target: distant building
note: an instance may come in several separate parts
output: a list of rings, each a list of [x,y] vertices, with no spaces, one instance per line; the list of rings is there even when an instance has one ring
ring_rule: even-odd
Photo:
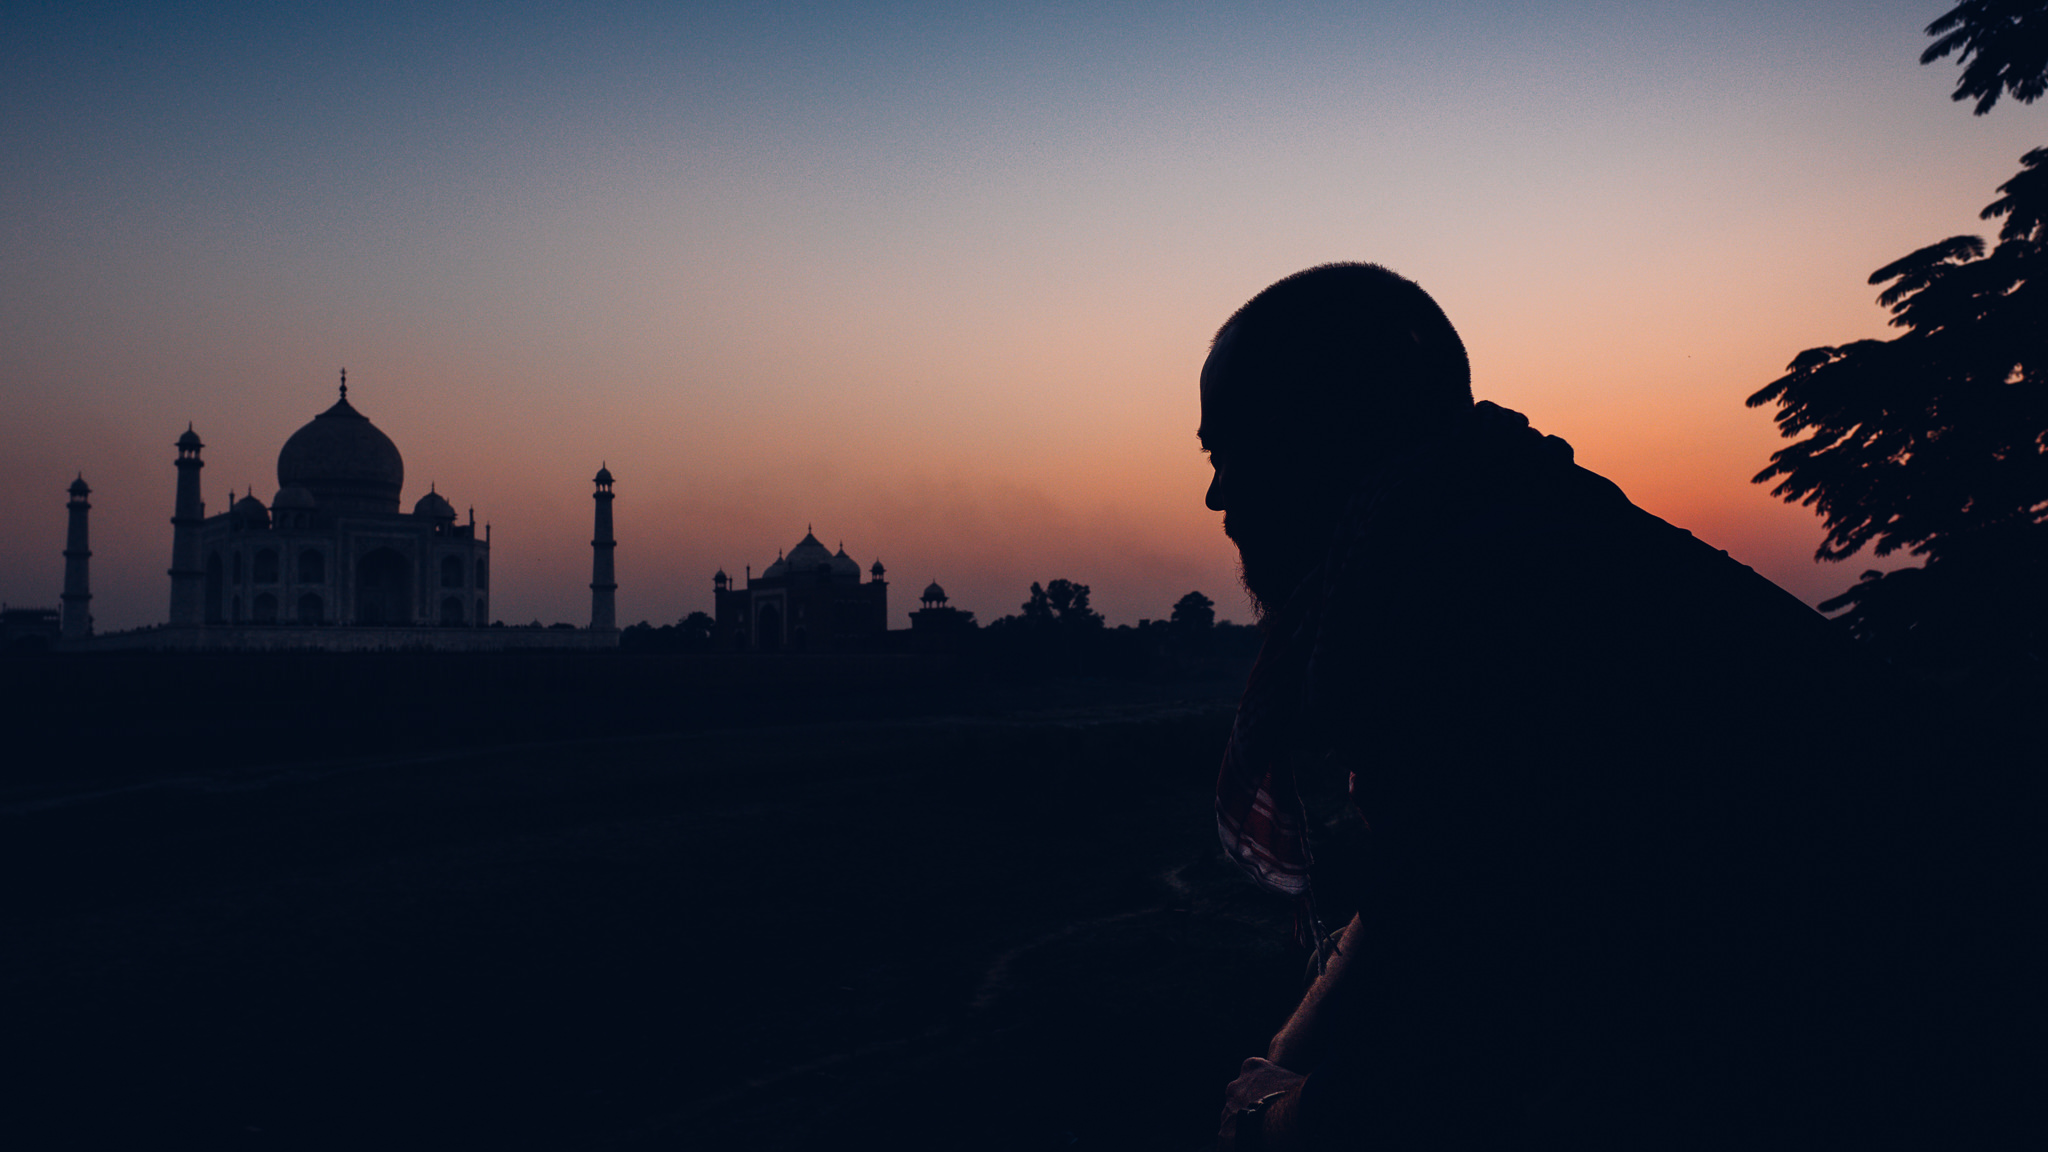
[[[864,583],[859,565],[841,548],[831,553],[808,531],[803,539],[755,578],[750,569],[743,587],[720,569],[713,578],[715,610],[714,644],[722,648],[750,651],[858,651],[879,649],[885,641],[888,620],[886,570],[878,559],[870,568],[871,579]]]
[[[910,614],[913,650],[925,652],[948,651],[954,649],[976,627],[973,612],[950,607],[944,589],[934,580],[926,588],[920,598],[921,607]]]
[[[229,499],[227,510],[208,517],[200,493],[202,440],[190,426],[178,439],[168,626],[83,641],[89,631],[85,487],[82,478],[73,484],[65,593],[64,637],[81,647],[268,648],[424,648],[465,650],[513,647],[613,647],[618,642],[613,620],[612,478],[607,468],[597,475],[591,629],[560,632],[490,629],[490,532],[478,532],[473,509],[464,523],[449,500],[433,488],[402,513],[403,459],[395,443],[349,403],[344,372],[337,402],[286,439],[277,459],[278,489],[268,507],[251,492]]]
[[[61,624],[62,637],[68,641],[84,640],[92,635],[92,621],[90,613],[88,520],[90,507],[88,499],[90,490],[80,473],[69,487],[67,542],[65,552],[65,572]]]
[[[476,531],[473,511],[464,525],[449,500],[432,489],[415,503],[410,514],[399,512],[404,463],[393,441],[348,403],[344,385],[341,399],[287,439],[277,458],[278,490],[269,508],[251,492],[232,502],[226,513],[206,518],[199,496],[200,440],[190,429],[179,439],[179,488],[174,532],[171,609],[173,625],[434,626],[459,627],[488,622],[489,539]]]

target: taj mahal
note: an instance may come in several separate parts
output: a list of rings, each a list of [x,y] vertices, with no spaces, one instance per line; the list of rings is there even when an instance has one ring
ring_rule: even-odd
[[[90,622],[88,487],[81,475],[71,486],[61,629],[66,647],[204,649],[411,649],[616,648],[612,474],[602,467],[595,476],[591,617],[587,628],[541,630],[490,628],[490,530],[478,529],[473,508],[465,520],[448,497],[432,488],[402,512],[404,461],[396,443],[351,404],[344,370],[336,402],[288,437],[277,455],[277,491],[267,506],[253,491],[229,501],[225,510],[209,516],[201,496],[202,440],[190,425],[178,438],[167,625],[94,637]]]
[[[90,487],[81,473],[70,485],[61,608],[0,608],[0,651],[114,651],[413,650],[612,649],[621,644],[615,606],[614,476],[606,465],[595,473],[589,620],[587,626],[507,627],[492,622],[491,530],[433,485],[404,511],[405,462],[397,444],[351,403],[345,369],[334,402],[284,440],[276,461],[277,488],[267,504],[252,490],[229,494],[223,510],[210,514],[201,494],[205,443],[191,424],[175,440],[167,623],[118,632],[95,633],[91,612]],[[810,530],[757,575],[750,565],[743,581],[720,570],[714,575],[711,650],[738,653],[835,653],[949,650],[974,629],[973,614],[953,607],[936,581],[925,588],[906,634],[891,636],[886,571],[878,559],[865,572],[843,546],[832,552]]]

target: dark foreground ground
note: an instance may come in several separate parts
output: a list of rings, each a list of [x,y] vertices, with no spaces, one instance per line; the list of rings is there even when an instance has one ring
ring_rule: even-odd
[[[903,669],[799,687],[808,705],[782,717],[765,708],[646,708],[592,736],[537,715],[564,705],[552,690],[498,701],[526,727],[470,716],[479,748],[397,722],[380,750],[358,722],[314,727],[312,742],[214,758],[184,752],[162,770],[134,759],[134,733],[88,738],[64,761],[19,762],[0,803],[3,1032],[13,1057],[0,1142],[10,1147],[391,1148],[1201,1148],[1210,1138],[1223,1084],[1275,1027],[1301,974],[1282,906],[1252,889],[1219,856],[1208,805],[1235,679],[1227,674],[1163,685],[964,686]],[[161,738],[232,742],[237,723],[229,700],[208,721]],[[153,665],[112,674],[121,684],[214,674]],[[272,741],[278,722],[257,699],[244,726]],[[513,729],[558,737],[505,743]]]

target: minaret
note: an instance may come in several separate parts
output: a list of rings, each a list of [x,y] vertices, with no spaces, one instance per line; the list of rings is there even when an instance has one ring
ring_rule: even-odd
[[[204,621],[204,574],[199,557],[199,530],[204,519],[204,506],[200,496],[200,471],[204,466],[199,454],[204,445],[188,423],[188,430],[178,438],[176,505],[172,523],[174,527],[172,564],[169,573],[172,585],[169,624],[174,625],[198,625]]]
[[[62,598],[61,635],[64,640],[84,640],[92,635],[92,622],[90,612],[88,519],[89,505],[87,498],[90,490],[80,473],[69,488],[69,522],[65,552],[65,574]]]
[[[593,567],[591,629],[606,631],[615,630],[615,592],[614,551],[612,502],[614,498],[612,490],[613,478],[607,467],[602,466],[594,478],[596,506]]]

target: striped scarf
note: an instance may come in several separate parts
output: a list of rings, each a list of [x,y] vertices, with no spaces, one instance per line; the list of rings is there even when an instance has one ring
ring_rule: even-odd
[[[1308,575],[1270,626],[1237,711],[1217,782],[1216,807],[1219,835],[1227,854],[1259,885],[1281,895],[1307,897],[1311,865],[1307,809],[1301,789],[1303,771],[1329,754],[1311,703],[1321,667],[1335,655],[1331,614],[1343,593],[1346,576],[1364,562],[1364,526],[1379,504],[1378,493],[1369,488],[1352,503],[1328,557]],[[1334,787],[1337,781],[1317,778],[1312,783]]]
[[[1274,631],[1267,636],[1238,708],[1217,781],[1216,814],[1220,838],[1227,854],[1258,884],[1278,894],[1301,897],[1308,889],[1310,863],[1304,805],[1290,757],[1292,720],[1298,708],[1306,662],[1299,651],[1314,633]]]

